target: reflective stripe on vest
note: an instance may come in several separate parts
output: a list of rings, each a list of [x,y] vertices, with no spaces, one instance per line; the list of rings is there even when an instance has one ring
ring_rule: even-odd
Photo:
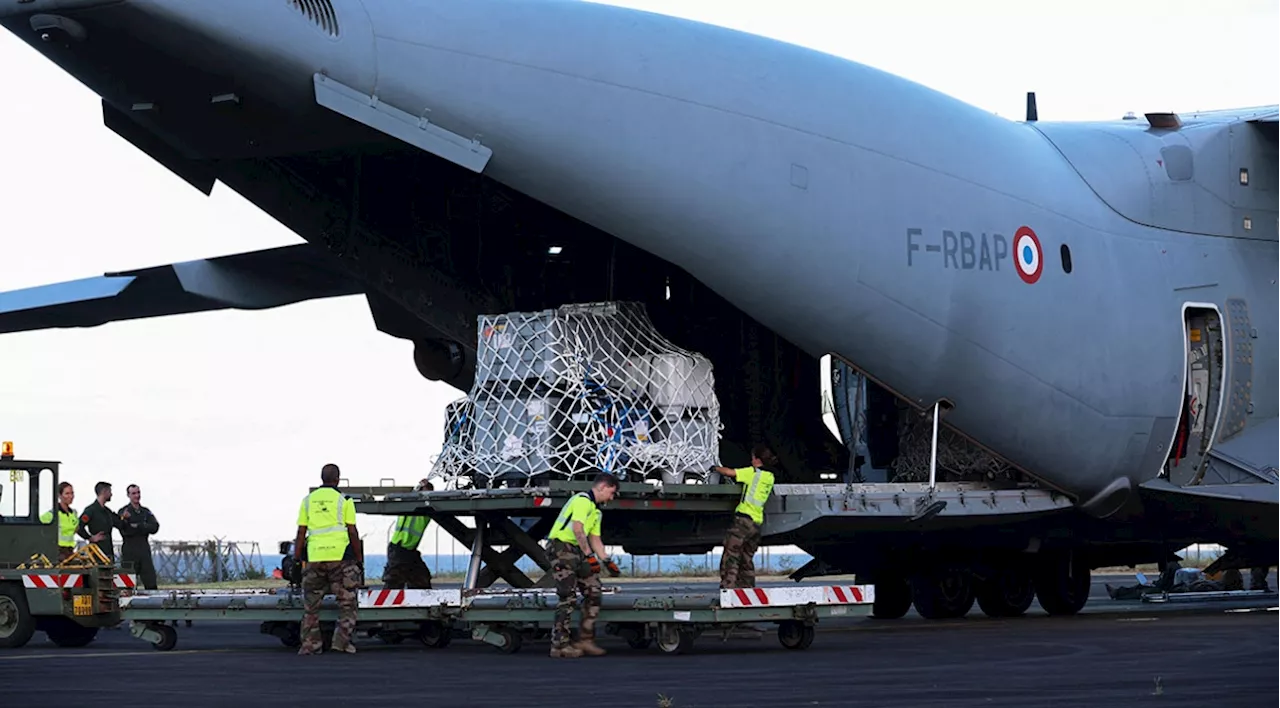
[[[76,544],[76,531],[78,527],[79,517],[74,511],[64,512],[60,509],[58,510],[59,524],[59,545],[63,547],[69,547],[73,548]]]
[[[75,535],[79,519],[77,514],[73,510],[65,512],[57,508],[59,530],[58,543],[60,547],[75,548]],[[53,519],[53,512],[45,512],[40,517],[41,523],[51,523]]]
[[[337,507],[337,525],[319,528],[313,528],[308,526],[306,537],[310,538],[313,536],[341,531],[345,531],[344,516],[345,497],[340,493],[329,488],[322,487],[307,495],[305,502],[308,518],[310,520],[312,496],[317,492],[328,489],[338,496]]]
[[[754,468],[751,482],[744,486],[743,495],[736,511],[747,514],[758,524],[763,524],[763,508],[772,488],[773,474],[765,470]],[[761,499],[760,490],[761,480],[765,475],[769,475],[769,489],[765,491]]]
[[[565,503],[552,528],[547,534],[547,538],[551,539],[554,534],[564,529],[569,524],[570,510],[571,505],[574,499],[581,497],[591,501],[590,496],[584,492],[579,492],[570,497]]]
[[[391,543],[412,550],[417,548],[429,523],[429,518],[422,516],[401,516],[397,520]]]

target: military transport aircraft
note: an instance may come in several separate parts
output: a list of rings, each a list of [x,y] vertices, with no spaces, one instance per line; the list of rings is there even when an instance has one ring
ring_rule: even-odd
[[[1041,552],[1036,572],[1078,596],[1079,578],[1103,564],[1150,562],[1195,541],[1223,543],[1239,567],[1277,561],[1277,106],[1180,115],[1164,112],[1100,123],[1039,122],[1031,104],[1025,121],[1007,120],[902,78],[810,49],[687,20],[585,2],[518,0],[2,0],[0,18],[6,28],[101,96],[105,125],[206,195],[220,180],[301,236],[306,244],[117,273],[0,295],[0,332],[99,325],[111,321],[222,309],[265,309],[316,298],[364,294],[380,331],[412,341],[420,375],[467,390],[474,372],[477,315],[606,300],[643,301],[663,335],[714,362],[727,461],[760,439],[778,449],[792,484],[850,470],[850,450],[821,423],[819,358],[830,353],[842,371],[866,377],[867,454],[882,469],[906,457],[926,412],[940,411],[943,453],[987,460],[963,469],[939,453],[942,479],[1006,477],[1058,492],[1073,506],[1073,522],[1040,540],[1014,535],[998,516],[963,532],[921,526],[872,552],[873,536],[833,533],[794,540],[830,568],[863,572],[883,588],[915,550],[1000,546]],[[1044,605],[1073,613],[1084,602],[1068,599]],[[1043,605],[1053,583],[1037,582]]]

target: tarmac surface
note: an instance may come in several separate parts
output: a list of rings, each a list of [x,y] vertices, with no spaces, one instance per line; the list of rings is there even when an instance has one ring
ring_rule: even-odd
[[[396,645],[358,637],[358,653],[300,657],[249,622],[201,622],[178,628],[179,642],[174,650],[160,653],[122,628],[101,631],[93,643],[81,649],[57,649],[39,634],[23,649],[0,651],[0,691],[5,705],[85,705],[124,696],[141,705],[198,708],[206,706],[433,705],[437,706],[638,707],[758,706],[772,708],[831,705],[888,706],[1276,706],[1278,701],[1278,616],[1275,598],[1160,605],[1109,600],[1102,583],[1127,584],[1132,578],[1099,577],[1084,612],[1075,617],[1047,617],[1036,603],[1022,619],[988,619],[975,607],[965,619],[927,622],[913,613],[898,621],[855,619],[822,622],[812,647],[799,653],[781,648],[772,629],[757,638],[700,637],[690,654],[669,657],[654,649],[635,651],[613,636],[598,639],[609,656],[571,660],[550,660],[546,641],[527,641],[519,653],[508,655],[466,638],[457,638],[445,649],[429,649],[412,640]],[[664,590],[674,585],[648,582],[628,589]]]

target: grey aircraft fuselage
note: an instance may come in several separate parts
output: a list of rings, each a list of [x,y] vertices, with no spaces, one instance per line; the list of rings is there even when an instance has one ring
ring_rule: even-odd
[[[798,46],[680,19],[582,2],[495,0],[184,1],[7,1],[0,13],[56,12],[130,30],[186,62],[241,79],[239,90],[289,113],[299,132],[327,109],[317,105],[316,84],[331,81],[491,149],[483,174],[681,267],[750,315],[815,357],[832,352],[923,409],[946,400],[949,425],[1102,517],[1120,509],[1140,484],[1158,477],[1175,435],[1186,386],[1185,305],[1211,306],[1227,317],[1234,299],[1246,303],[1252,372],[1246,425],[1274,424],[1277,416],[1276,154],[1251,164],[1252,184],[1235,182],[1253,125],[1191,118],[1179,129],[1156,129],[1143,120],[1093,124],[1012,122],[891,74]],[[30,34],[25,15],[5,19],[14,34]],[[1192,175],[1180,174],[1188,152],[1195,157]],[[1228,353],[1239,335],[1227,325]],[[103,79],[79,73],[90,87]]]

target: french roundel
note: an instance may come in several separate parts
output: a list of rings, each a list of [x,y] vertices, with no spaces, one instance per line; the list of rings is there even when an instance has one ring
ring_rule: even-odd
[[[1022,226],[1017,231],[1014,238],[1014,258],[1019,276],[1025,283],[1034,284],[1039,280],[1043,270],[1043,255],[1041,245],[1035,233],[1030,227]]]

